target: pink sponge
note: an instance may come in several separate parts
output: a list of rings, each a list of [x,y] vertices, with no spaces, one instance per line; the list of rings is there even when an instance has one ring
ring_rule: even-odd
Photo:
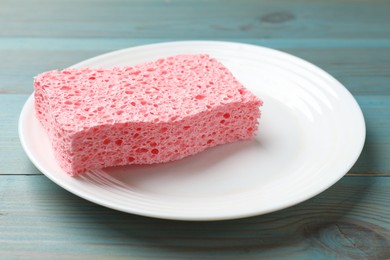
[[[48,133],[57,159],[60,165],[68,174],[75,175],[90,170],[116,165],[161,163],[179,159],[199,152],[216,145],[239,140],[250,139],[256,131],[262,102],[242,86],[222,64],[207,55],[179,55],[135,66],[109,69],[92,69],[88,68],[68,69],[61,71],[50,71],[37,76],[34,83],[36,115]]]

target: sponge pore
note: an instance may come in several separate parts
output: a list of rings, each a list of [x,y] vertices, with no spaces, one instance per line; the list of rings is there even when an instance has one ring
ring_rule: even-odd
[[[257,129],[262,101],[250,92],[239,83],[228,69],[215,59],[203,54],[179,55],[165,58],[135,66],[107,69],[73,68],[57,71],[49,71],[36,76],[34,82],[36,116],[47,132],[51,141],[56,159],[61,167],[71,175],[76,175],[90,170],[119,165],[160,163],[176,160],[195,154],[215,145],[252,138]]]

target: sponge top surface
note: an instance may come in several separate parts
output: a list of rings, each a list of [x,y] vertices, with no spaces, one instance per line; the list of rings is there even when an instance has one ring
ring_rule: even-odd
[[[130,67],[124,67],[109,69],[95,69],[87,68],[67,69],[60,71],[51,71],[38,75],[35,79],[35,88],[43,90],[49,102],[51,115],[61,125],[68,130],[75,130],[105,124],[111,124],[129,122],[169,122],[179,120],[185,117],[226,104],[234,102],[241,102],[245,99],[251,99],[250,95],[226,67],[215,59],[203,54],[194,55],[178,55]]]

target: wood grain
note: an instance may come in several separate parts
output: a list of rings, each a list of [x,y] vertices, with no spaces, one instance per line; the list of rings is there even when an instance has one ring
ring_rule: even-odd
[[[41,174],[31,163],[24,152],[21,146],[18,135],[18,123],[19,115],[24,104],[27,99],[28,95],[4,95],[0,95],[0,167],[0,175],[17,174]]]
[[[358,1],[343,0],[339,1],[309,1],[301,0],[293,1],[283,0],[279,1],[253,0],[226,0],[222,2],[215,0],[188,0],[184,1],[170,0],[117,0],[109,1],[101,0],[77,1],[59,0],[55,1],[41,0],[2,0],[0,6],[0,37],[75,37],[114,38],[118,37],[135,38],[171,38],[192,39],[197,38],[210,39],[233,38],[237,39],[248,38],[362,38],[388,38],[390,31],[390,26],[382,26],[388,23],[388,15],[390,11],[390,5],[388,1],[376,1],[372,0]]]
[[[390,176],[390,131],[390,95],[376,96],[378,95],[360,95],[355,97],[362,109],[366,124],[366,141],[362,152],[358,160],[349,173],[352,175],[364,175],[375,174],[383,176]]]
[[[186,258],[199,259],[216,257],[236,259],[243,257],[249,258],[328,259],[390,259],[390,228],[388,199],[390,195],[390,177],[346,177],[331,188],[318,196],[294,207],[269,214],[245,219],[217,222],[184,222],[153,219],[119,212],[99,206],[79,198],[62,189],[43,176],[3,176],[0,180],[0,255],[4,256],[67,259],[71,258],[84,259],[125,257],[142,258]]]

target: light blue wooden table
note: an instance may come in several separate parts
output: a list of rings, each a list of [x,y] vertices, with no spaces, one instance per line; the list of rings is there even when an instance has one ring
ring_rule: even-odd
[[[171,259],[182,258],[201,259],[206,258],[299,259],[390,259],[390,1],[355,0],[274,1],[268,0],[200,0],[147,0],[46,1],[40,0],[1,0],[0,5],[0,259],[26,258],[49,259],[164,258]],[[266,215],[238,220],[215,222],[184,222],[153,219],[119,212],[96,205],[69,193],[50,181],[35,168],[22,150],[17,133],[17,122],[22,106],[33,90],[31,77],[43,71],[64,68],[83,60],[113,50],[149,43],[187,39],[224,40],[255,44],[275,48],[303,58],[323,68],[344,84],[355,97],[363,110],[367,126],[367,139],[362,155],[356,164],[344,178],[325,192],[299,205]]]

